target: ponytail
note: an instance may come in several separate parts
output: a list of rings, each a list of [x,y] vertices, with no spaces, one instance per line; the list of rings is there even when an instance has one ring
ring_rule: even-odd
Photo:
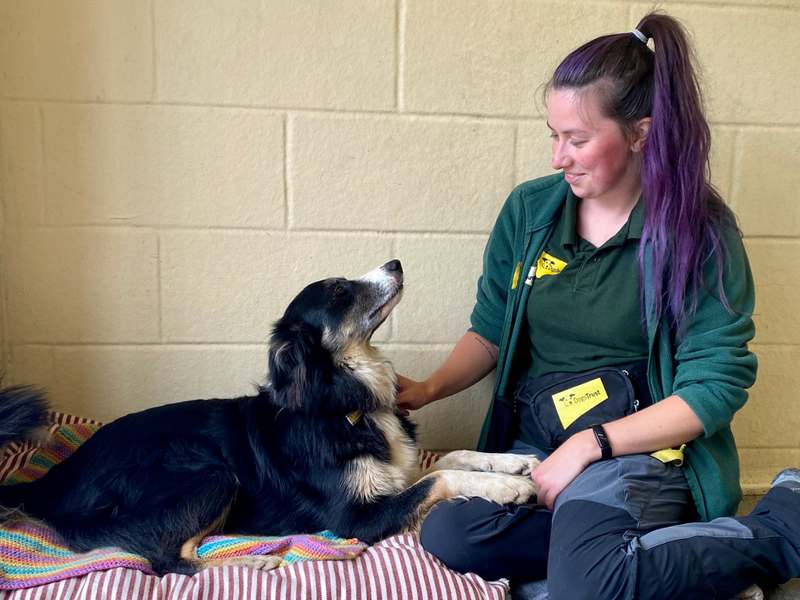
[[[691,48],[683,28],[676,19],[655,11],[643,17],[634,32],[598,37],[570,53],[558,67],[546,89],[570,89],[580,92],[597,92],[602,115],[616,121],[626,135],[630,135],[637,121],[646,117],[651,117],[649,133],[642,151],[642,186],[645,203],[645,220],[639,254],[643,307],[646,284],[650,301],[646,307],[657,319],[666,311],[674,331],[680,335],[696,309],[699,288],[706,286],[702,271],[709,260],[716,261],[719,299],[728,310],[733,311],[722,287],[723,269],[727,251],[724,232],[729,229],[739,232],[733,216],[709,181],[710,130],[706,121]],[[645,276],[648,254],[651,267],[648,281]],[[654,52],[638,34],[654,42]]]

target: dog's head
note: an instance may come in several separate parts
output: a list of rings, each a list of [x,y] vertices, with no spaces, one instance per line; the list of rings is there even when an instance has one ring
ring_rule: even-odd
[[[284,407],[311,412],[323,411],[348,412],[358,409],[366,411],[393,405],[396,392],[396,377],[390,364],[370,344],[371,337],[401,299],[403,287],[403,271],[399,260],[393,260],[355,280],[332,278],[311,283],[297,295],[273,329],[269,353],[269,389],[276,401]]]

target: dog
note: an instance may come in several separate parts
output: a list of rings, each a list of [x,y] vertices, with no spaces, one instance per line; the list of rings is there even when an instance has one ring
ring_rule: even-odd
[[[416,532],[429,509],[437,502],[460,496],[479,496],[502,504],[527,502],[537,492],[528,474],[538,463],[536,457],[459,451],[449,453],[424,471],[419,468],[414,425],[396,405],[397,379],[390,362],[370,344],[372,335],[402,298],[403,274],[401,263],[395,259],[355,280],[332,278],[310,284],[297,295],[274,326],[269,343],[267,383],[254,396],[179,402],[129,414],[102,427],[70,456],[35,482],[0,487],[0,505],[6,509],[6,519],[21,513],[47,521],[76,552],[112,545],[148,558],[155,572],[192,574],[207,567],[238,564],[267,571],[279,565],[281,557],[251,556],[205,560],[197,554],[201,540],[209,534],[229,533],[276,536],[324,531],[373,543],[396,533]],[[0,443],[29,437],[45,423],[48,406],[44,396],[32,387],[16,387],[0,392]]]

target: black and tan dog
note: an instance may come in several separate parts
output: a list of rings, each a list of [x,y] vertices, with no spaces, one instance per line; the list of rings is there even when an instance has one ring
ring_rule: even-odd
[[[7,517],[19,510],[49,522],[75,550],[83,551],[103,546],[117,546],[149,558],[156,572],[190,573],[219,564],[240,564],[267,570],[276,566],[280,559],[263,555],[203,561],[196,550],[203,536],[224,532],[264,535],[280,535],[326,531],[372,543],[395,533],[415,530],[428,510],[438,501],[459,496],[480,496],[501,503],[522,503],[536,492],[527,474],[539,462],[533,457],[483,454],[461,451],[448,454],[428,470],[420,472],[413,424],[395,407],[396,376],[389,362],[369,344],[372,335],[402,297],[403,277],[400,261],[392,261],[356,280],[329,279],[310,284],[291,303],[274,327],[270,343],[268,383],[253,397],[190,401],[167,405],[131,414],[104,426],[65,461],[52,468],[43,478],[33,483],[0,487],[0,504],[7,509]],[[0,393],[0,444],[25,437],[43,423],[47,403],[31,388],[12,388]]]

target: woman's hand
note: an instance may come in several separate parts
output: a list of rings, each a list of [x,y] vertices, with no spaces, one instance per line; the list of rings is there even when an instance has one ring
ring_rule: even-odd
[[[396,401],[400,409],[405,410],[417,410],[433,401],[432,395],[425,382],[419,382],[409,379],[398,374],[397,377],[399,389]]]
[[[396,402],[401,410],[417,410],[434,401],[454,395],[468,388],[482,379],[494,369],[497,363],[498,347],[474,332],[467,332],[459,341],[441,366],[423,382],[418,382],[399,375],[397,376],[399,387]]]
[[[593,462],[601,458],[601,451],[591,430],[586,430],[572,436],[531,472],[531,479],[538,487],[538,503],[552,510],[557,498],[564,489]]]

